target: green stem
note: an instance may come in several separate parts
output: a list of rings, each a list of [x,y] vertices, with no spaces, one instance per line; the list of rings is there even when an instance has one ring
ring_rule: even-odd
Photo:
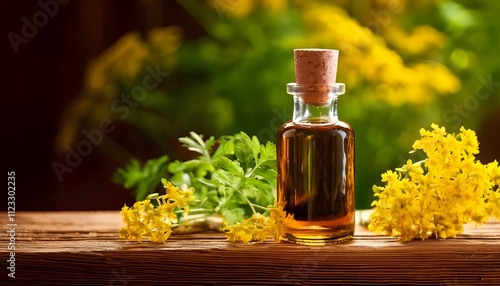
[[[200,219],[208,217],[208,215],[204,214],[198,214],[196,215],[189,215],[185,217],[184,218],[185,221],[189,221],[197,219]]]
[[[252,204],[253,206],[262,210],[266,211],[269,209],[267,208],[256,204]]]
[[[256,214],[257,213],[253,205],[253,203],[251,203],[249,199],[238,189],[235,190],[242,196],[242,197],[245,201],[250,207],[252,211],[253,214]]]
[[[246,175],[245,176],[245,177],[250,178],[252,175],[253,177],[253,174],[258,167],[261,167],[259,166],[263,164],[262,163],[266,162],[264,161],[261,162],[256,164],[256,166]]]
[[[192,223],[195,221],[203,221],[207,219],[210,215],[208,214],[195,214],[197,215],[193,215],[181,216],[178,218],[179,220],[177,224],[176,224],[177,226],[185,222]]]
[[[201,213],[212,213],[215,211],[212,209],[197,208],[195,209],[191,209],[190,208],[189,213],[203,212]],[[178,209],[180,210],[175,210],[174,213],[182,213],[185,211],[182,209]]]

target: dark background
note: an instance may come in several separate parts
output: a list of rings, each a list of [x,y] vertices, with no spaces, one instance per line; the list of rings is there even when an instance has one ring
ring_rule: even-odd
[[[134,201],[134,196],[111,181],[111,174],[120,165],[98,149],[88,156],[70,173],[65,173],[62,182],[58,182],[51,165],[54,160],[64,163],[64,154],[59,154],[55,151],[54,142],[65,109],[80,92],[87,62],[99,54],[121,36],[133,30],[141,30],[156,26],[177,24],[187,28],[186,37],[196,37],[199,30],[186,12],[174,1],[110,1],[89,0],[85,1],[70,1],[66,4],[59,4],[59,12],[49,19],[46,25],[38,29],[38,33],[25,44],[20,44],[17,55],[6,36],[11,32],[22,36],[23,16],[32,21],[34,14],[42,9],[36,1],[4,1],[0,2],[2,45],[1,43],[3,100],[2,141],[7,143],[2,144],[2,170],[16,172],[16,210],[67,210],[120,209],[125,202],[129,204]],[[6,201],[7,194],[1,200]],[[1,209],[7,209],[4,203]]]

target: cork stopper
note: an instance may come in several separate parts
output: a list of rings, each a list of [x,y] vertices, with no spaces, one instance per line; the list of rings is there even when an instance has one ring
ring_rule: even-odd
[[[336,78],[339,50],[321,49],[294,49],[294,56],[296,85],[310,85],[307,89],[308,91],[301,94],[301,98],[309,104],[318,105],[327,104],[330,98],[327,89],[320,88],[316,85],[330,85],[336,83]]]

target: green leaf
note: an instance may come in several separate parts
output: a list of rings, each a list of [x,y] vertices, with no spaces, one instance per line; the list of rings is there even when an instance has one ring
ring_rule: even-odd
[[[276,159],[276,146],[275,144],[271,142],[267,142],[266,145],[261,145],[260,152],[261,153],[260,157],[261,161],[275,161]]]
[[[210,157],[211,149],[215,143],[215,141],[214,137],[211,137],[206,141],[203,140],[203,136],[198,134],[194,132],[190,132],[191,137],[183,137],[179,138],[179,140],[188,150],[201,154],[204,159],[206,160],[210,160]]]
[[[217,181],[213,180],[209,180],[204,178],[197,178],[197,180],[206,186],[212,188],[216,188],[220,185]]]
[[[196,167],[195,176],[198,178],[202,178],[207,176],[211,173],[214,172],[215,169],[212,163],[208,162],[201,162],[197,168]]]
[[[248,139],[247,141],[243,140],[243,136],[241,136],[235,140],[235,152],[236,160],[238,160],[239,161],[241,166],[245,172],[254,167],[256,163],[251,147],[251,142],[249,138],[245,135]]]
[[[235,207],[227,207],[221,210],[222,217],[223,216],[226,223],[226,224],[230,226],[235,224],[236,223],[241,221],[247,217],[245,212],[243,209]]]
[[[174,174],[169,178],[169,179],[171,183],[177,186],[179,186],[183,184],[185,184],[188,186],[192,186],[191,177],[189,174],[190,173],[179,172]]]
[[[239,178],[232,176],[232,174],[224,170],[220,169],[213,174],[213,178],[218,181],[222,184],[230,187],[234,189],[237,189],[239,184],[241,180],[241,178]]]
[[[257,137],[255,136],[254,135],[252,139],[245,133],[240,131],[240,135],[246,147],[249,148],[253,156],[253,160],[256,162],[258,162],[259,153],[260,149],[260,143]]]
[[[251,146],[254,157],[255,162],[258,163],[259,161],[259,156],[260,150],[261,145],[257,137],[255,136],[252,137]]]
[[[144,200],[149,194],[153,193],[161,187],[159,180],[167,174],[167,167],[168,157],[167,155],[158,158],[149,160],[142,167],[139,160],[133,159],[123,168],[119,168],[113,175],[113,179],[115,182],[123,184],[124,187],[128,189],[134,189],[136,193],[136,200]]]
[[[255,203],[262,206],[268,206],[274,202],[275,194],[275,187],[264,181],[256,179],[248,178],[244,187],[243,191],[245,195]]]
[[[202,140],[202,135],[198,135],[198,134],[194,132],[190,132],[191,138],[192,138],[200,145],[198,146],[202,146],[205,147],[205,143],[203,139]]]
[[[271,168],[266,166],[261,166],[253,173],[254,177],[259,178],[261,178],[265,180],[271,185],[275,185],[276,183],[276,181],[277,173],[275,168]]]
[[[223,136],[216,141],[220,144],[219,145],[212,155],[212,160],[214,160],[218,158],[223,156],[234,155],[234,151],[235,147],[234,142],[234,136]]]
[[[254,199],[258,197],[258,195],[259,189],[254,186],[250,186],[241,190],[242,193],[249,199]]]
[[[245,187],[257,190],[268,190],[269,188],[269,184],[263,181],[256,179],[252,178],[248,178],[246,181]]]
[[[218,168],[222,169],[240,177],[244,177],[244,173],[243,170],[237,161],[233,161],[229,159],[226,157],[221,157],[213,163]]]
[[[186,168],[186,164],[181,162],[177,160],[173,162],[171,162],[168,166],[168,172],[173,173],[181,172],[185,170]]]

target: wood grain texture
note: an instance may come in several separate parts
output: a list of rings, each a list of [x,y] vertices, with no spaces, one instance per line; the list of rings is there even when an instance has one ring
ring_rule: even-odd
[[[401,243],[392,238],[375,235],[361,226],[357,226],[355,239],[346,243],[314,247],[272,242],[245,244],[227,242],[223,234],[212,232],[173,235],[165,244],[139,243],[120,240],[117,233],[121,224],[119,212],[104,211],[100,212],[27,212],[16,214],[16,279],[9,278],[5,267],[9,254],[7,247],[9,237],[5,231],[0,234],[2,265],[1,285],[500,285],[500,224],[488,223],[478,228],[467,226],[465,233],[456,239],[419,241]],[[7,218],[7,213],[1,213],[3,218]]]

